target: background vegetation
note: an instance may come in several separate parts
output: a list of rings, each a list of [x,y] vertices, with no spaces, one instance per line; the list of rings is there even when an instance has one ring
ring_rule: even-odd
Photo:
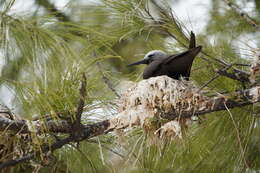
[[[12,95],[0,95],[0,101],[5,104],[7,96],[12,98],[11,106],[14,112],[27,119],[39,118],[43,115],[50,115],[55,118],[66,118],[77,109],[78,100],[80,96],[79,89],[82,73],[85,72],[87,77],[87,95],[85,101],[83,123],[95,122],[110,117],[115,113],[116,107],[113,100],[118,97],[110,88],[114,88],[119,92],[122,81],[130,80],[135,81],[141,80],[140,75],[144,67],[126,68],[127,64],[141,58],[144,54],[153,49],[160,49],[170,53],[175,53],[186,49],[189,39],[189,34],[192,29],[178,20],[178,14],[174,14],[174,6],[179,1],[133,0],[103,0],[91,2],[76,0],[68,2],[64,9],[58,9],[53,1],[43,0],[35,0],[32,10],[26,13],[16,13],[14,6],[22,0],[0,1],[0,60],[2,64],[0,79],[0,86],[3,91],[11,91]],[[162,173],[173,172],[256,172],[260,170],[260,132],[259,119],[254,115],[259,115],[260,109],[257,105],[240,108],[208,114],[203,117],[202,123],[188,129],[184,138],[171,141],[164,141],[152,138],[140,129],[108,134],[75,144],[68,145],[56,151],[46,161],[41,155],[35,160],[14,166],[10,171],[17,172],[111,172],[158,172]],[[215,69],[223,69],[223,63],[236,64],[250,64],[252,60],[259,52],[260,37],[259,33],[260,5],[259,0],[239,0],[229,1],[211,0],[211,6],[205,7],[209,9],[209,19],[203,31],[195,31],[199,45],[203,45],[203,53],[196,58],[191,73],[191,78],[199,87],[216,75]],[[217,93],[222,93],[242,89],[247,86],[242,83],[220,75],[216,80],[212,81],[207,87]],[[40,137],[35,136],[31,142],[32,150],[37,150],[42,143],[50,143],[55,139],[55,135],[44,134]],[[246,12],[244,15],[233,9],[230,3],[237,4]],[[245,71],[249,70],[248,65],[240,65],[235,67]],[[251,16],[255,24],[246,20],[245,14]],[[250,8],[243,9],[248,4]],[[195,7],[188,10],[197,10]],[[62,138],[63,134],[57,137]]]

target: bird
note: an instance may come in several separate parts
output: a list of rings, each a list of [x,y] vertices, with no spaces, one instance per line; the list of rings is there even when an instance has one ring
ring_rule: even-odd
[[[166,75],[174,79],[179,80],[181,77],[187,80],[189,80],[192,64],[194,59],[202,49],[202,46],[197,46],[196,48],[196,43],[195,34],[191,31],[190,37],[190,41],[188,50],[181,53],[176,54],[172,55],[169,55],[163,51],[159,50],[153,50],[147,53],[142,60],[133,63],[128,65],[128,67],[137,65],[142,64],[147,64],[146,68],[144,70],[143,75],[143,79],[147,79],[153,77],[164,75]]]

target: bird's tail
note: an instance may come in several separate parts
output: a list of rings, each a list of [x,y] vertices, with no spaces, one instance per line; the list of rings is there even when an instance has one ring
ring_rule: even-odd
[[[195,48],[196,46],[196,40],[195,35],[191,30],[190,38],[189,49]]]
[[[196,40],[195,35],[191,30],[190,39],[189,47],[190,53],[194,56],[195,56],[201,51],[202,47],[203,46],[197,46],[196,48]]]

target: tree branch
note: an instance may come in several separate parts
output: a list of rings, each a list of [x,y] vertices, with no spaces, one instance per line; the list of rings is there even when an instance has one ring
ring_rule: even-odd
[[[117,98],[120,98],[120,93],[119,95],[113,86],[111,82],[104,74],[102,70],[102,68],[100,62],[96,62],[96,64],[100,73],[101,73],[102,77],[102,78],[104,82],[110,90],[114,93]]]
[[[238,14],[248,23],[252,26],[258,31],[260,31],[260,27],[254,19],[252,18],[246,13],[241,10],[239,6],[229,0],[224,0],[227,5]]]
[[[81,136],[79,135],[74,136],[70,136],[64,139],[60,140],[59,140],[51,145],[50,147],[48,146],[46,146],[42,147],[42,153],[46,153],[50,151],[52,152],[53,151],[63,147],[63,146],[72,142],[78,142],[83,140],[88,139],[92,137],[100,135],[105,133],[109,124],[108,120],[106,120],[101,122],[85,126],[85,127],[82,132],[83,132]],[[0,170],[5,168],[8,167],[16,165],[20,163],[28,161],[32,159],[36,156],[36,153],[33,153],[29,154],[17,159],[9,160],[0,164]]]
[[[53,3],[52,3],[47,0],[36,0],[35,2],[39,5],[44,7],[47,10],[55,15],[55,17],[56,17],[60,20],[65,22],[70,21],[69,17],[63,13],[58,10]]]
[[[28,127],[25,122],[25,121],[20,120],[14,121],[16,120],[11,120],[7,118],[1,117],[1,112],[0,114],[0,131],[10,130],[16,133],[18,132],[23,133],[27,133],[29,132]]]
[[[213,77],[199,88],[199,92],[200,91],[205,87],[210,84],[210,83],[216,79],[221,75],[219,74],[217,74]],[[226,72],[230,67],[231,69],[231,65],[229,66],[227,66],[220,70],[218,71],[225,71]]]
[[[82,77],[82,78],[80,90],[79,93],[80,91],[80,96],[77,110],[76,114],[76,118],[74,124],[73,123],[73,128],[77,131],[79,131],[81,127],[81,118],[83,111],[85,102],[86,92],[86,87],[87,83],[86,78],[86,76],[83,72]]]
[[[216,72],[220,75],[225,76],[231,79],[239,81],[243,83],[250,83],[250,75],[248,73],[238,69],[233,69],[233,73],[226,72],[228,71],[226,70],[217,70]]]

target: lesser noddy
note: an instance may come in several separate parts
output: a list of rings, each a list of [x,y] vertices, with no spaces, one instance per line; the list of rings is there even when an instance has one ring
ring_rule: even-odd
[[[190,72],[193,61],[197,54],[201,51],[202,47],[203,46],[196,46],[195,36],[193,32],[191,32],[189,47],[187,51],[177,54],[172,55],[168,55],[164,52],[160,50],[154,50],[147,53],[142,60],[136,62],[128,65],[128,66],[132,66],[140,64],[147,64],[147,66],[144,70],[143,75],[143,79],[147,79],[151,77],[161,76],[162,75],[166,75],[174,79],[178,79],[182,76],[184,79],[189,80]]]

